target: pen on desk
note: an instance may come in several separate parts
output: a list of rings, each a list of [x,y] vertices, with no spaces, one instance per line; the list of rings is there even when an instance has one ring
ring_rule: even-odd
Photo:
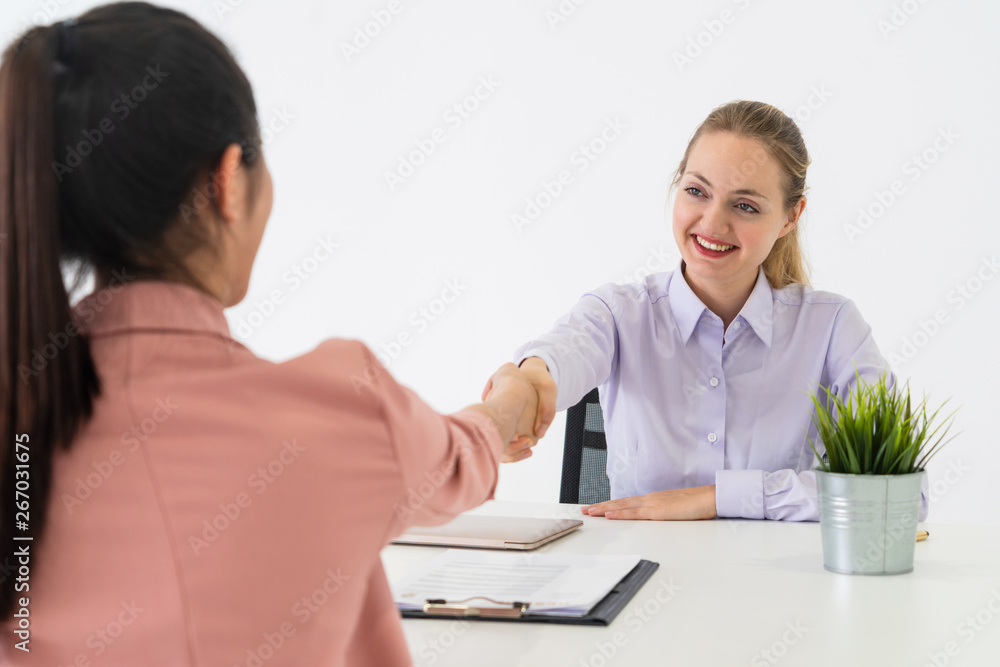
[[[925,540],[929,537],[929,533],[930,532],[921,530],[922,531],[918,531],[916,537],[916,541],[919,542]]]

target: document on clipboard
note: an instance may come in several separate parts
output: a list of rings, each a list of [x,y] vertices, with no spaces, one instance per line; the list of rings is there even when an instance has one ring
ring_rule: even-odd
[[[556,622],[589,622],[606,626],[658,566],[635,555],[520,554],[497,552],[472,552],[452,548],[424,566],[413,571],[393,585],[394,600],[404,617],[477,617],[485,619],[548,620]],[[617,587],[620,599],[610,601],[614,613],[587,618],[598,605],[607,606]]]

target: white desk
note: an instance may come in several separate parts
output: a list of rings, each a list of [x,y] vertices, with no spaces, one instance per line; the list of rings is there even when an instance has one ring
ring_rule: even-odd
[[[547,546],[541,551],[587,553],[635,553],[661,564],[659,569],[609,627],[446,620],[403,619],[403,626],[416,666],[455,666],[602,667],[607,665],[820,666],[1000,667],[1000,528],[928,524],[931,538],[916,545],[914,572],[903,575],[869,577],[835,574],[823,569],[819,523],[720,520],[697,522],[621,522],[585,517],[582,529]],[[390,582],[440,553],[440,548],[392,545],[382,552]],[[576,505],[490,502],[476,513],[518,516],[582,517]]]

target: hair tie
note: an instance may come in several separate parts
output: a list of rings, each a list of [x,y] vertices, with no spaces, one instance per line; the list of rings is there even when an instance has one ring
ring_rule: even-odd
[[[56,49],[56,56],[53,64],[55,73],[60,74],[67,73],[71,71],[75,62],[76,56],[76,28],[77,20],[72,18],[60,22],[55,25],[57,42]]]

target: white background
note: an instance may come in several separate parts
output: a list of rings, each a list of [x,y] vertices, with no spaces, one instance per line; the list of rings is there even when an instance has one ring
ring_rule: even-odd
[[[1000,6],[992,2],[847,1],[809,4],[790,0],[633,1],[400,1],[391,15],[388,1],[205,0],[167,3],[192,15],[229,43],[254,86],[266,139],[265,151],[275,182],[276,200],[245,303],[227,312],[234,332],[261,356],[280,361],[304,353],[326,337],[358,338],[380,353],[403,333],[411,338],[388,363],[393,375],[443,412],[477,401],[486,378],[523,342],[546,330],[583,293],[603,283],[637,279],[663,255],[659,270],[673,269],[679,256],[670,234],[668,184],[691,133],[712,107],[737,98],[773,103],[799,121],[813,160],[803,230],[815,287],[850,296],[870,323],[881,348],[918,396],[927,390],[934,406],[950,396],[961,435],[931,464],[931,521],[1000,525],[992,479],[1000,465],[1000,442],[996,434],[998,357],[995,342],[1000,294],[996,189]],[[531,460],[503,468],[497,498],[547,501],[558,499],[563,423],[561,413]],[[5,42],[29,25],[77,15],[97,3],[72,0],[4,1],[0,17]],[[573,180],[530,225],[518,231],[510,219],[564,169]],[[390,187],[385,176],[439,127],[445,138],[403,182]],[[615,118],[624,129],[583,171],[579,150]],[[459,281],[461,295],[423,326],[418,309],[434,307],[448,281]],[[311,261],[321,238],[340,245],[327,261]],[[464,101],[472,110],[457,123],[448,110]],[[897,179],[900,193],[882,209],[879,200]],[[315,269],[297,286],[289,272],[297,267]],[[263,302],[277,289],[284,301],[272,310]],[[859,208],[874,212],[864,228],[857,226]],[[492,93],[479,85],[482,78],[498,82]],[[911,160],[927,151],[923,170]]]

